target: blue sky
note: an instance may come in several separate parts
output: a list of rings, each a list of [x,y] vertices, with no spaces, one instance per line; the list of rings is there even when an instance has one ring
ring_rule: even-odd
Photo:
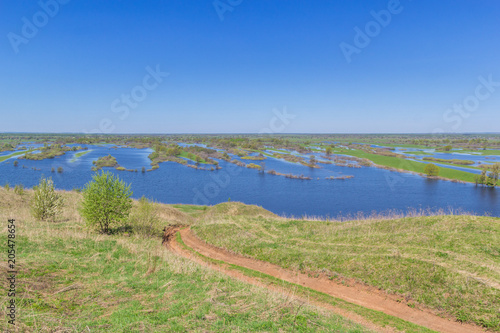
[[[500,55],[499,30],[500,1],[495,0],[474,1],[456,0],[349,1],[245,0],[188,1],[184,0],[150,1],[45,0],[33,1],[1,1],[0,78],[0,131],[143,133],[257,133],[270,128],[277,133],[367,133],[500,132]],[[291,115],[284,123],[276,123],[276,115],[284,110]],[[345,57],[346,44],[352,52]],[[159,71],[155,79],[149,72]]]

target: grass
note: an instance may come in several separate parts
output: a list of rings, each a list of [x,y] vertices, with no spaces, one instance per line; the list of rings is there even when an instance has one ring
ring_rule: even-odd
[[[285,296],[232,279],[214,270],[205,268],[171,253],[161,246],[161,238],[148,238],[117,234],[109,236],[94,234],[85,229],[76,209],[81,196],[75,192],[62,192],[67,204],[63,214],[56,222],[38,222],[31,218],[26,204],[32,194],[31,190],[21,196],[0,189],[0,219],[16,218],[17,228],[16,240],[18,273],[17,314],[17,328],[21,331],[54,332],[70,331],[115,332],[174,332],[197,331],[229,332],[242,331],[306,332],[310,331],[339,332],[367,332],[368,330],[326,310],[298,302],[293,296]],[[5,316],[7,297],[1,295],[0,330],[8,329]],[[1,279],[2,290],[6,290],[7,280]],[[6,235],[7,229],[4,222],[1,234]]]
[[[240,272],[247,276],[256,278],[262,283],[269,285],[275,285],[285,289],[299,297],[304,298],[311,299],[337,307],[357,314],[377,325],[384,327],[390,326],[398,330],[409,333],[414,332],[435,332],[431,330],[392,316],[384,314],[384,313],[359,306],[334,297],[329,295],[297,284],[293,284],[263,273],[232,264],[226,264],[222,261],[206,257],[187,246],[183,241],[179,233],[176,236],[177,242],[186,250],[198,257],[211,264],[221,265]]]
[[[443,159],[432,157],[424,157],[423,160],[427,161],[431,161],[440,163],[444,163],[462,166],[465,165],[471,165],[475,164],[475,162],[470,160],[454,159]]]
[[[316,274],[323,274],[340,282],[365,284],[377,287],[419,306],[429,307],[445,316],[450,316],[460,321],[471,322],[500,332],[500,269],[500,219],[496,218],[468,216],[426,216],[385,220],[381,219],[363,220],[346,222],[291,220],[277,218],[232,216],[202,219],[193,227],[193,231],[201,238],[207,242],[234,252],[276,264],[286,268]]]
[[[24,151],[22,152],[16,152],[8,155],[2,156],[0,156],[0,162],[2,162],[10,158],[21,155],[27,153]]]
[[[374,163],[381,166],[394,168],[424,174],[424,169],[427,164],[402,158],[373,154],[358,150],[342,150],[342,154],[368,159]],[[458,180],[473,183],[475,174],[459,170],[441,167],[439,175],[441,177],[453,180]]]
[[[107,156],[101,157],[100,156],[97,160],[93,161],[93,165],[94,165],[92,168],[94,171],[99,170],[104,167],[119,167],[116,158],[110,155]]]
[[[196,163],[198,158],[198,162],[202,164],[208,164],[208,162],[204,159],[192,153],[186,151],[182,151],[180,155],[178,155],[178,157],[182,157],[190,160]]]
[[[74,156],[71,160],[71,162],[74,162],[79,158],[91,152],[93,150],[84,150],[86,151],[82,151],[75,154]]]
[[[207,210],[208,206],[185,205],[183,205],[185,204],[173,204],[175,205],[170,205],[174,208],[193,217],[198,217],[202,214]]]

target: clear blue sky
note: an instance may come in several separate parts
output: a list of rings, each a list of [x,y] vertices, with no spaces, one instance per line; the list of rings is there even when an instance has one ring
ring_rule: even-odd
[[[98,130],[113,133],[255,133],[267,128],[290,133],[393,132],[500,132],[500,2],[496,0],[441,0],[401,0],[398,7],[391,1],[321,0],[317,1],[277,0],[220,0],[216,10],[213,0],[123,1],[72,0],[55,8],[52,0],[40,0],[51,15],[45,13],[38,1],[1,1],[0,84],[0,131],[77,132]],[[368,46],[358,41],[357,53],[352,53],[348,63],[340,45],[355,47],[356,26],[364,32],[368,25],[371,36]],[[390,23],[374,24],[372,13],[389,9]],[[273,120],[276,110],[284,110],[296,117],[283,123]],[[170,73],[160,78],[161,84],[148,77],[147,67]],[[120,98],[134,91],[137,99],[127,106]],[[486,87],[478,78],[490,78],[497,83]],[[468,102],[470,111],[449,108]],[[150,90],[144,90],[144,77]]]

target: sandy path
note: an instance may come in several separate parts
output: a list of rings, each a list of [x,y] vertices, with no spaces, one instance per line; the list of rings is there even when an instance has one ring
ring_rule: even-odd
[[[170,234],[164,237],[164,242],[173,250],[183,256],[194,259],[191,253],[182,249],[175,241],[175,232],[179,231],[183,241],[187,246],[207,257],[243,267],[267,274],[291,283],[298,284],[349,302],[358,305],[385,313],[428,328],[439,332],[462,333],[484,332],[484,330],[474,325],[464,324],[440,317],[428,310],[423,310],[412,308],[405,304],[396,301],[394,297],[374,289],[368,288],[344,286],[326,278],[316,278],[300,273],[285,269],[273,264],[241,256],[207,244],[194,236],[189,228],[170,230]],[[359,316],[340,309],[336,312],[352,320],[377,331],[389,331],[385,328],[376,327]],[[218,269],[227,274],[255,285],[262,285],[259,280],[230,269],[218,266]],[[202,259],[195,260],[206,265]],[[336,308],[330,305],[329,308]]]

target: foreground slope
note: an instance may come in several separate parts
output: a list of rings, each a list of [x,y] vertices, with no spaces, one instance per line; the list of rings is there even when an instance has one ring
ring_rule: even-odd
[[[127,234],[99,235],[86,230],[76,210],[81,196],[74,192],[63,192],[66,204],[63,216],[55,222],[42,222],[33,220],[29,214],[28,203],[32,194],[17,195],[0,187],[0,220],[5,221],[9,218],[15,218],[17,225],[17,263],[19,271],[17,278],[18,293],[16,299],[18,308],[17,329],[21,332],[162,332],[209,331],[213,332],[258,331],[310,331],[365,332],[369,330],[330,312],[298,301],[291,295],[287,296],[238,281],[169,252],[161,244],[161,238],[145,238]],[[162,205],[157,209],[166,221],[191,223],[189,217],[169,206]],[[6,295],[1,295],[0,330],[12,329],[6,322]],[[6,222],[1,229],[4,238],[7,233]],[[2,290],[6,290],[7,282],[1,279]]]
[[[227,250],[314,276],[325,277],[346,285],[371,286],[381,289],[411,307],[429,308],[439,315],[459,321],[473,323],[496,331],[500,331],[500,219],[496,218],[469,216],[425,216],[394,219],[362,220],[346,222],[289,220],[280,218],[247,216],[208,216],[200,218],[192,230],[200,238],[208,243]]]

